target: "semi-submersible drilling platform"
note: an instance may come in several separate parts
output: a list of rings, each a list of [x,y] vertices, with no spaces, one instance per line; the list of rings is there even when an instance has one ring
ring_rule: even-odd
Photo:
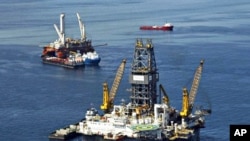
[[[183,88],[183,103],[181,112],[170,106],[170,101],[168,96],[162,85],[159,85],[159,94],[157,94],[157,83],[159,80],[159,76],[155,60],[154,47],[151,40],[147,39],[145,45],[142,39],[137,39],[136,42],[134,54],[134,58],[132,62],[132,66],[131,73],[129,77],[129,81],[131,84],[131,89],[130,102],[128,103],[123,102],[119,105],[114,105],[114,100],[125,68],[126,60],[123,60],[118,69],[112,87],[109,92],[108,84],[105,82],[103,85],[103,103],[100,107],[104,112],[104,114],[99,114],[98,110],[94,108],[88,109],[83,120],[78,123],[56,131],[51,134],[49,138],[60,138],[64,139],[70,136],[77,134],[83,135],[86,137],[93,138],[89,140],[95,140],[96,137],[102,138],[106,140],[149,140],[172,141],[200,141],[200,128],[204,128],[205,120],[205,116],[211,113],[211,109],[197,109],[193,112],[194,102],[198,88],[202,72],[204,62],[202,59],[195,73],[190,92],[188,92],[187,88]]]

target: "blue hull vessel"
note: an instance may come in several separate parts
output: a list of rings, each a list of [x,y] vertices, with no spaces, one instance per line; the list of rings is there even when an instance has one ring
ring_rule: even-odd
[[[101,58],[96,58],[98,59],[85,59],[85,60],[84,64],[88,66],[95,66],[99,65],[99,63],[101,60]]]

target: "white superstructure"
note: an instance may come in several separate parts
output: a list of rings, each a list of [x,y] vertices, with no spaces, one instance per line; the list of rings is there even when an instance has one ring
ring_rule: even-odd
[[[86,112],[85,120],[80,122],[78,127],[77,133],[80,133],[84,135],[99,135],[105,138],[113,140],[119,139],[124,137],[135,138],[145,138],[158,139],[162,140],[167,138],[172,139],[176,138],[179,133],[179,138],[188,139],[193,137],[190,136],[196,136],[195,134],[196,130],[187,128],[191,126],[193,127],[198,125],[201,123],[195,123],[195,121],[191,123],[187,123],[183,118],[179,124],[175,121],[178,114],[175,109],[169,107],[165,104],[154,104],[154,114],[150,115],[146,112],[137,108],[134,112],[129,112],[130,108],[130,104],[126,105],[114,105],[113,111],[109,114],[99,115],[96,109],[92,108]],[[138,112],[141,112],[140,116]],[[142,113],[145,112],[145,114]]]

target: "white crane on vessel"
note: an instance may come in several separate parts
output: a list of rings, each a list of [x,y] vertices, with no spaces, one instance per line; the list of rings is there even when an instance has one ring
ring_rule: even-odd
[[[81,40],[86,40],[86,35],[85,26],[80,17],[79,13],[76,13],[78,19],[79,25],[81,36]]]
[[[54,24],[54,27],[59,37],[59,41],[61,45],[62,43],[64,46],[65,42],[65,38],[64,23],[64,19],[65,15],[62,13],[60,16],[60,31],[58,28],[56,24]]]

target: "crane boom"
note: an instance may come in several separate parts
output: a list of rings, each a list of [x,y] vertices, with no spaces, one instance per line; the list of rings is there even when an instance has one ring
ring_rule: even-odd
[[[163,86],[160,84],[159,86],[160,92],[163,92],[163,103],[167,104],[170,108],[170,103],[169,98]]]
[[[190,109],[192,110],[194,102],[196,96],[200,81],[203,68],[204,60],[202,60],[201,59],[200,64],[196,70],[193,81],[190,92],[189,97],[189,101]]]
[[[113,103],[114,97],[115,99],[116,93],[118,88],[124,72],[126,62],[125,58],[120,65],[117,71],[116,76],[114,80],[113,84],[110,91],[110,102]]]
[[[86,39],[86,35],[85,26],[82,21],[80,16],[79,13],[76,13],[78,19],[81,36],[81,39],[84,40]]]
[[[188,91],[186,87],[183,88],[183,94],[182,111],[180,113],[180,114],[182,117],[186,117],[192,112],[194,101],[196,96],[200,81],[203,68],[204,60],[202,60],[201,59],[200,64],[196,70],[193,81],[190,92],[189,94]]]
[[[114,99],[116,95],[118,88],[124,72],[126,62],[125,58],[120,65],[117,71],[116,76],[115,78],[111,89],[109,93],[108,84],[105,82],[103,85],[103,103],[100,108],[105,112],[106,112],[106,113],[110,111],[110,110],[113,106]]]
[[[65,34],[65,30],[64,27],[65,29],[64,24],[64,18],[65,16],[63,12],[60,16],[60,32],[61,34]]]
[[[54,27],[57,33],[62,44],[64,44],[65,43],[64,38],[64,33],[61,33],[58,28],[56,24],[54,24]]]

